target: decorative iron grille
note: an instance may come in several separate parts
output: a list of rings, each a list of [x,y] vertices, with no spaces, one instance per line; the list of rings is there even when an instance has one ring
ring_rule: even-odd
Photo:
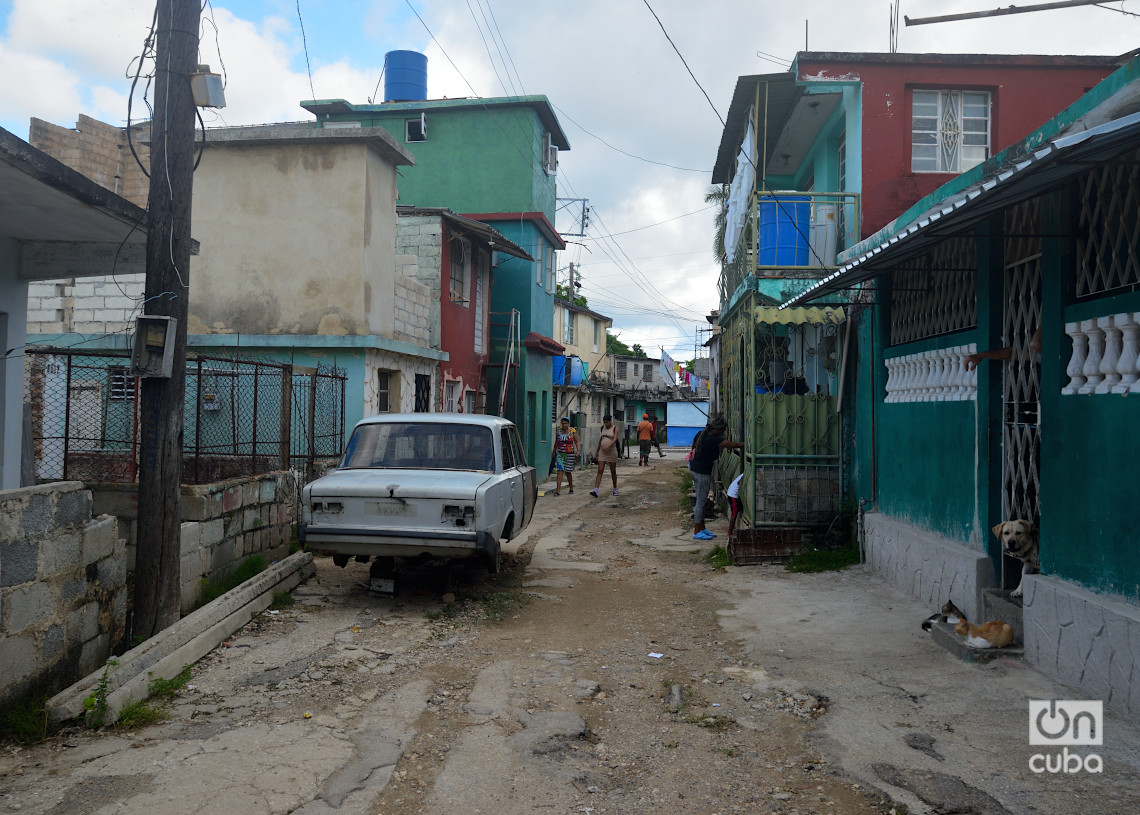
[[[1078,234],[1078,267],[1076,285],[1076,298],[1089,298],[1136,286],[1140,281],[1140,259],[1137,248],[1140,244],[1140,148],[1084,175],[1081,181],[1081,205]]]
[[[891,345],[898,345],[976,327],[977,318],[976,283],[976,243],[974,237],[959,237],[945,240],[927,254],[909,262],[906,267],[893,269],[891,304]]]
[[[1041,268],[1040,199],[1031,199],[1008,211],[1006,218],[1005,265],[1005,299],[1003,319],[1003,343],[1012,348],[1011,358],[1003,364],[1003,517],[1030,520],[1036,525],[1039,515],[1040,457],[1040,369],[1038,356],[1030,347],[1031,338],[1041,325]]]
[[[199,356],[187,360],[183,447],[183,483],[202,483],[277,469],[303,470],[308,478],[314,477],[316,461],[339,456],[344,442],[345,372],[335,368],[300,369],[287,364]],[[140,382],[129,374],[129,357],[125,352],[32,348],[25,350],[25,403],[30,406],[36,481],[73,480],[132,482],[138,478]]]

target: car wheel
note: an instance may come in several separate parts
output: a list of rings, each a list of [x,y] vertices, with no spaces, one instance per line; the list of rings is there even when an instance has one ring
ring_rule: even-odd
[[[484,556],[487,569],[490,574],[496,574],[500,572],[501,566],[501,546],[497,541],[484,552]]]

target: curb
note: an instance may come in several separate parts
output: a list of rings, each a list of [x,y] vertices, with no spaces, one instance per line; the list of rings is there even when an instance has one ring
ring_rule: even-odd
[[[108,670],[107,719],[113,723],[124,706],[147,697],[149,684],[153,678],[172,679],[180,673],[185,665],[194,663],[271,604],[274,590],[290,590],[315,572],[310,552],[298,552],[270,566],[264,571],[201,608],[196,610],[148,640],[117,658],[118,663]],[[105,668],[101,668],[49,699],[46,708],[52,722],[66,721],[85,715],[84,701],[102,680]]]

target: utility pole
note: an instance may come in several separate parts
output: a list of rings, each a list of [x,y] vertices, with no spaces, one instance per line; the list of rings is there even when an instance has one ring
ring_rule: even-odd
[[[190,79],[198,64],[200,0],[157,0],[154,111],[152,126],[144,314],[171,317],[176,319],[173,362],[170,377],[142,377],[140,412],[140,456],[133,634],[146,640],[180,619],[180,492],[183,450],[186,342],[191,246],[191,209],[196,114]]]

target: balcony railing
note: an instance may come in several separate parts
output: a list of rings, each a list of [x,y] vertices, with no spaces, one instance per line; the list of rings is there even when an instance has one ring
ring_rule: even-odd
[[[836,269],[836,255],[851,242],[858,240],[860,217],[860,196],[853,192],[783,191],[773,193],[754,189],[745,206],[736,207],[730,201],[725,245],[730,247],[730,261],[723,267],[720,282],[721,302],[725,303],[749,276],[782,278],[817,277]]]

